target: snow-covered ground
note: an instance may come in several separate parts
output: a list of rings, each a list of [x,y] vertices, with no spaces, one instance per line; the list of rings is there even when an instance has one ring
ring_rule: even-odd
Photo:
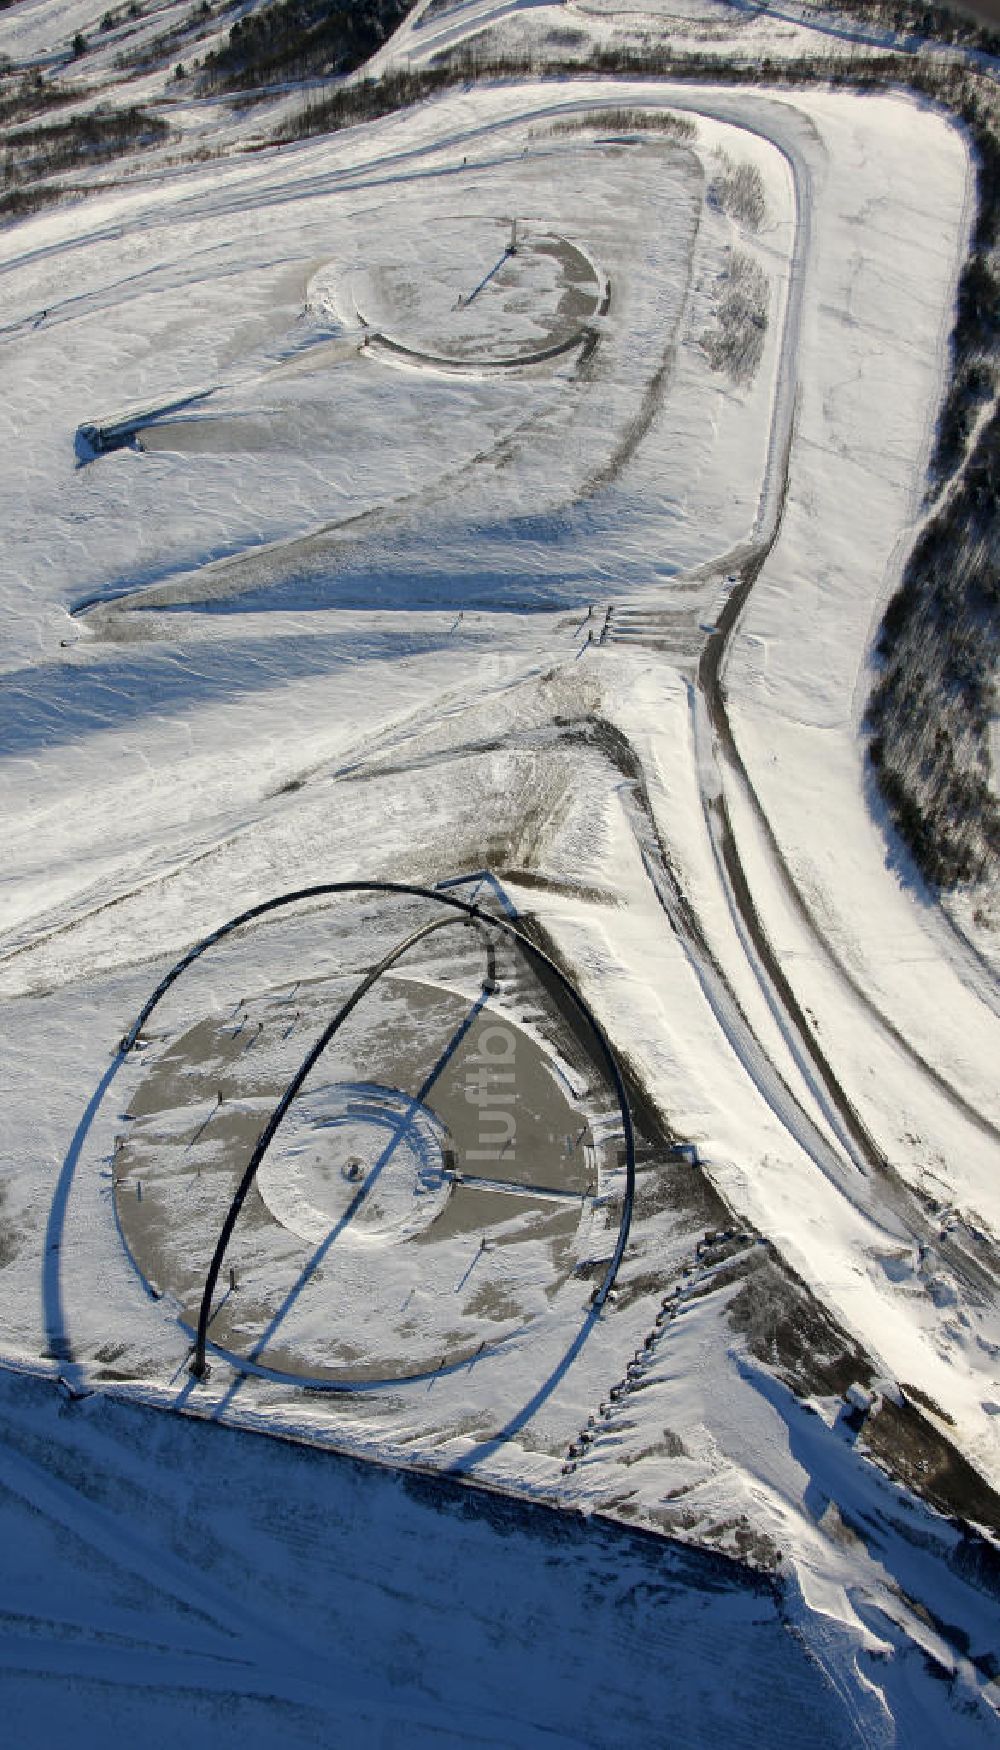
[[[158,1750],[178,1741],[227,1745],[498,1745],[663,1744],[665,1731],[682,1743],[707,1747],[724,1733],[738,1746],[856,1743],[856,1711],[797,1640],[772,1583],[718,1557],[672,1547],[606,1523],[588,1522],[450,1483],[402,1475],[96,1398],[66,1406],[55,1389],[25,1376],[3,1377],[0,1509],[4,1546],[0,1680],[9,1743],[77,1744],[88,1750],[130,1730]],[[122,1534],[128,1511],[143,1515],[140,1534]]]
[[[350,1642],[347,1741],[636,1741],[715,1742],[722,1727],[747,1742],[982,1743],[996,1735],[994,1548],[906,1489],[993,1530],[999,1485],[997,988],[887,842],[864,783],[860,736],[871,636],[913,535],[973,197],[967,144],[945,117],[904,97],[580,79],[475,85],[343,134],[195,166],[156,167],[0,234],[4,446],[0,669],[2,1159],[0,1304],[6,1505],[16,1562],[8,1607],[29,1621],[0,1682],[30,1723],[46,1671],[51,1743],[99,1683],[109,1721],[201,1728],[225,1658],[254,1742],[317,1742],[336,1677],[316,1679],[317,1646]],[[117,1042],[171,962],[224,919],[286,890],[370,878],[425,884],[486,869],[521,914],[532,914],[630,1069],[640,1138],[636,1207],[616,1297],[595,1315],[589,1294],[612,1245],[624,1182],[611,1089],[574,1057],[565,1014],[510,956],[484,1008],[579,1113],[589,1152],[572,1219],[544,1198],[567,1189],[531,1141],[537,1205],[428,1178],[386,1180],[384,1211],[348,1238],[318,1241],[314,1136],[345,1121],[324,1091],[398,1079],[435,1135],[442,1095],[407,1032],[484,1002],[475,949],[432,936],[360,1031],[333,1045],[228,1258],[235,1270],[208,1380],[190,1376],[191,1285],[211,1257],[222,1195],[322,1005],[430,913],[420,905],[341,899],[295,907],[206,953],[149,1019],[150,1045],[122,1060]],[[462,1476],[746,1559],[777,1577],[758,1590],[696,1555],[575,1529],[552,1578],[541,1509],[499,1508],[527,1593],[514,1614],[495,1519],[333,1456],[330,1450]],[[379,61],[413,63],[491,23],[502,32],[624,31],[619,8],[419,5]],[[389,1556],[412,1574],[440,1542],[403,1654],[361,1648],[386,1624]],[[818,27],[691,1],[683,29],[782,46]],[[512,1713],[504,1660],[524,1660],[532,1622],[557,1620],[551,1687]],[[71,38],[85,14],[26,5],[3,15],[0,48],[39,55],[55,18]],[[67,1556],[72,1607],[58,1613],[31,1579],[60,1523],[101,1559]],[[150,1505],[139,1574],[95,1468]],[[274,1576],[271,1624],[289,1655],[263,1647],[268,1611],[229,1613],[254,1567]],[[304,1393],[295,1379],[321,1355],[364,1390]],[[361,1626],[330,1579],[376,1560]],[[306,1456],[149,1407],[288,1436],[327,1452]],[[574,1614],[612,1572],[629,1624]],[[224,1479],[230,1465],[255,1506],[251,1560]],[[176,1644],[177,1603],[209,1619],[210,1649]],[[738,1702],[719,1710],[711,1650],[725,1637]],[[700,1614],[643,1598],[649,1567]],[[211,1545],[207,1599],[180,1542]],[[471,1598],[466,1652],[434,1613],[461,1611]],[[868,1420],[843,1401],[853,1381],[877,1392]],[[637,7],[645,31],[678,25],[668,8]],[[61,1409],[45,1372],[90,1395]],[[434,1228],[467,1194],[481,1217]],[[602,1655],[583,1672],[577,1638],[589,1630]],[[760,202],[732,198],[734,168]],[[350,1549],[330,1527],[356,1514]],[[298,1603],[325,1627],[301,1636]],[[121,1622],[134,1583],[141,1621]],[[189,1512],[180,1476],[203,1487]]]

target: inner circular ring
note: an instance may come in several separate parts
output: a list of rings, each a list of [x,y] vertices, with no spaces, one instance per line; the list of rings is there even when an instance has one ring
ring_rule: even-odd
[[[284,1228],[312,1244],[322,1244],[333,1234],[349,1243],[407,1239],[424,1230],[437,1218],[453,1189],[445,1124],[415,1098],[378,1083],[330,1083],[301,1096],[286,1121],[280,1144],[262,1162],[255,1181],[259,1195],[273,1218]]]

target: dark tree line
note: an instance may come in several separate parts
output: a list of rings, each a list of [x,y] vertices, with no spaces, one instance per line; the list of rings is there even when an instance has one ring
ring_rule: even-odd
[[[242,89],[320,74],[342,74],[359,68],[396,29],[411,8],[412,0],[311,0],[276,0],[270,4],[235,21],[226,44],[203,59],[201,82],[211,88]]]
[[[0,158],[0,180],[8,186],[118,156],[125,152],[161,143],[169,134],[169,127],[160,117],[136,107],[125,109],[97,109],[60,122],[20,129],[6,135]]]

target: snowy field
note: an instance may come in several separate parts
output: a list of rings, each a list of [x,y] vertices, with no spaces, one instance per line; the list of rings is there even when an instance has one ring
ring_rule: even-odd
[[[732,1743],[847,1746],[856,1741],[854,1711],[788,1629],[774,1584],[716,1556],[662,1545],[658,1540],[435,1480],[385,1471],[99,1399],[66,1408],[36,1381],[9,1375],[4,1380],[0,1512],[5,1550],[0,1674],[8,1742],[99,1746],[113,1733],[136,1732],[158,1750],[179,1741],[225,1745],[562,1746],[626,1739],[636,1745]],[[123,1501],[143,1516],[141,1534],[122,1536]],[[45,1578],[55,1570],[62,1579],[57,1603]]]
[[[470,84],[361,128],[196,165],[150,160],[88,195],[0,232],[4,548],[0,560],[0,1028],[3,1092],[0,1170],[0,1508],[6,1524],[0,1690],[22,1745],[103,1742],[111,1729],[272,1744],[341,1743],[989,1744],[998,1732],[1000,993],[986,963],[892,851],[865,780],[861,734],[873,635],[914,536],[974,198],[967,141],[940,112],[897,96],[580,78]],[[634,1208],[615,1089],[577,1010],[500,931],[447,930],[414,944],[332,1041],[277,1134],[225,1256],[211,1319],[207,1378],[188,1371],[201,1289],[228,1201],[280,1093],[333,1012],[374,964],[438,915],[426,899],[320,895],[249,924],[200,956],[151,1013],[134,1050],[119,1043],[172,963],[229,917],[294,889],[367,880],[436,886],[530,929],[590,1005],[626,1073],[637,1137]],[[525,6],[420,4],[373,66],[416,65],[488,25],[508,47],[674,29],[688,41],[804,53],[831,16],[793,5],[779,18],[716,3]],[[0,17],[0,49],[28,63],[94,23],[94,9],[22,1]],[[288,92],[239,123],[180,94],[175,121],[190,143],[288,116]],[[485,1062],[513,1065],[492,1133],[484,1144]],[[612,1296],[592,1301],[630,1214]]]

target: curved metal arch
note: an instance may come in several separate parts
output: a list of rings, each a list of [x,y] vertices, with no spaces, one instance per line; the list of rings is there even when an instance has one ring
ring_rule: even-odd
[[[265,1155],[285,1115],[309,1074],[340,1028],[378,979],[420,941],[431,934],[458,924],[482,928],[476,918],[447,917],[426,923],[393,948],[378,964],[365,975],[314,1043],[286,1087],[255,1144],[246,1168],[233,1196],[219,1235],[206,1278],[198,1317],[195,1354],[189,1369],[197,1379],[207,1375],[206,1349],[212,1302],[226,1251],[243,1206]],[[487,939],[487,988],[495,983],[495,959],[491,942]]]
[[[275,897],[239,913],[193,946],[164,976],[121,1041],[120,1049],[125,1055],[134,1047],[144,1024],[177,978],[207,950],[244,925],[288,905],[338,894],[385,893],[424,899],[449,908],[510,937],[556,982],[586,1023],[595,1040],[618,1099],[625,1142],[626,1188],[617,1242],[605,1276],[593,1296],[593,1306],[599,1311],[607,1300],[621,1264],[630,1231],[635,1191],[635,1149],[634,1130],[623,1076],[610,1043],[592,1008],[555,961],[513,922],[448,893],[419,885],[381,881],[319,883]],[[191,1371],[201,1378],[205,1370],[205,1350],[211,1296],[208,1281],[199,1322],[198,1343]],[[328,1029],[292,1088],[287,1091],[267,1128],[269,1141],[302,1080],[332,1034]],[[353,1008],[384,968],[380,964],[349,1001]],[[217,1247],[218,1264],[211,1286],[213,1291],[225,1246]],[[424,925],[398,952],[431,929]],[[342,1010],[331,1025],[334,1030],[346,1016]],[[253,1176],[248,1169],[247,1184],[248,1190]]]

